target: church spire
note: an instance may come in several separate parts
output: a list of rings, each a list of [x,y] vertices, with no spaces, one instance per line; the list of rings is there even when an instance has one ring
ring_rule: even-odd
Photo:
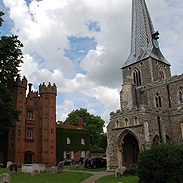
[[[131,33],[132,31],[131,40],[131,51],[129,56],[127,60],[123,65],[122,68],[126,67],[135,63],[143,60],[147,58],[151,57],[166,64],[170,65],[166,59],[165,59],[160,50],[158,45],[159,33],[154,31],[153,25],[146,5],[145,0],[133,0],[132,5],[132,28]]]

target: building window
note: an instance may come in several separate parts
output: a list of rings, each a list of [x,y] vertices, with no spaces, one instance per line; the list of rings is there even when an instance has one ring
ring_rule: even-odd
[[[156,107],[162,107],[162,101],[161,97],[159,93],[156,93],[155,101],[156,103]]]
[[[33,133],[32,129],[28,129],[26,133],[26,139],[32,139],[33,137]]]
[[[81,139],[81,144],[84,145],[85,145],[85,141],[82,137]]]
[[[22,130],[18,129],[17,134],[19,136],[21,136],[21,131]]]
[[[182,140],[183,138],[183,123],[179,124],[181,125],[181,130]]]
[[[85,157],[85,151],[81,151],[81,157]]]
[[[125,117],[124,126],[125,127],[129,126],[128,119],[126,118]]]
[[[180,103],[183,103],[183,89],[182,85],[179,89],[179,99]]]
[[[164,72],[161,66],[159,68],[159,75],[162,80],[165,79],[164,74]]]
[[[134,120],[134,124],[137,125],[138,125],[138,117],[136,116]]]
[[[28,120],[32,120],[33,118],[33,113],[29,111],[27,113],[27,118]]]
[[[135,69],[134,73],[133,71],[133,77],[134,83],[137,87],[140,86],[141,86],[141,74],[139,70],[138,69]]]
[[[71,151],[71,159],[74,159],[74,151]]]
[[[116,128],[120,127],[119,126],[119,121],[117,119],[116,124]]]
[[[66,159],[67,152],[65,151],[64,150],[63,158]]]
[[[71,142],[70,138],[68,136],[67,138],[67,144],[70,144]]]

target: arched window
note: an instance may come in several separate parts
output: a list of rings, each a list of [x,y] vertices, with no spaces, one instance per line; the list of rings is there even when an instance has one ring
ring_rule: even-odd
[[[128,120],[129,119],[125,118],[124,125],[125,127],[129,126]]]
[[[162,107],[162,101],[161,97],[159,93],[156,93],[155,101],[156,103],[156,107]]]
[[[134,120],[134,125],[138,125],[138,117],[136,116]]]
[[[120,127],[119,126],[119,121],[117,119],[116,124],[116,128]]]
[[[179,92],[179,99],[180,103],[183,103],[183,87],[181,86],[180,85]]]
[[[133,71],[133,75],[134,83],[137,87],[140,86],[141,86],[141,73],[140,72],[137,68]]]
[[[158,135],[155,135],[154,139],[153,140],[153,144],[160,144],[160,139]]]
[[[159,75],[162,80],[165,79],[163,68],[160,66],[159,69]]]

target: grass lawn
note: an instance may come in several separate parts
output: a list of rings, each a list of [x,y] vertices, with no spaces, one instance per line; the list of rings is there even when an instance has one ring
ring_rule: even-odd
[[[78,172],[74,172],[64,171],[64,173],[55,175],[51,175],[49,171],[45,172],[46,173],[41,173],[41,175],[39,176],[32,176],[29,174],[23,174],[21,173],[21,169],[18,169],[18,174],[17,176],[13,176],[11,180],[11,183],[46,183],[68,183],[70,182],[75,183],[79,183],[85,179],[91,176],[93,174],[87,173],[81,172],[83,173]],[[5,168],[0,168],[0,174],[5,173],[5,172],[9,173],[9,170]]]
[[[95,182],[97,183],[119,183],[117,182],[126,183],[138,183],[138,177],[136,176],[128,176],[120,177],[116,178],[115,175],[110,175],[102,177]]]

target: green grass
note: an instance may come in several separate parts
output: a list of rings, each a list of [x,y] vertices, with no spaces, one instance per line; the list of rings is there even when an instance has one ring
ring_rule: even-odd
[[[119,183],[117,182],[126,183],[138,183],[138,177],[136,176],[127,176],[119,177],[115,177],[115,175],[110,175],[102,177],[95,182],[97,183]]]
[[[79,173],[81,172],[75,172],[65,171],[61,174],[53,175],[51,175],[49,171],[42,173],[38,176],[32,176],[29,174],[22,174],[20,169],[19,168],[17,176],[13,176],[11,180],[11,183],[46,183],[66,183],[70,182],[75,183],[79,183],[84,180],[91,176],[93,174],[87,173],[83,173],[85,172]],[[1,168],[0,170],[0,174],[5,173],[5,172],[9,173],[9,170],[4,168]]]
[[[106,167],[93,169],[94,168],[86,168],[82,166],[84,165],[80,165],[79,168],[77,168],[73,165],[69,166],[65,166],[65,168],[63,169],[68,170],[72,170],[85,171],[93,172],[106,171]]]

